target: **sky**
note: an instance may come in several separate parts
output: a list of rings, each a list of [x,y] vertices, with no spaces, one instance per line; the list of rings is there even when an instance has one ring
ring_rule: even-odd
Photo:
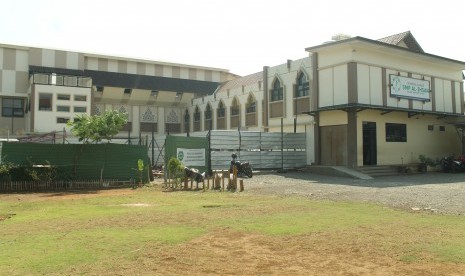
[[[56,49],[210,67],[225,69],[242,76],[261,71],[264,66],[273,66],[308,56],[305,48],[318,45],[330,40],[332,36],[339,33],[376,39],[407,31],[411,32],[425,52],[465,62],[465,0],[426,1],[404,0],[379,1],[373,0],[216,0],[73,0],[2,0],[0,12],[0,44],[8,44]]]

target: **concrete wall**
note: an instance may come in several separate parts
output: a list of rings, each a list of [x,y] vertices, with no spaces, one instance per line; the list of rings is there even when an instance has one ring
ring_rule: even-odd
[[[363,166],[363,121],[376,122],[377,146],[377,160],[379,165],[385,165],[407,163],[419,163],[418,156],[422,154],[434,159],[443,157],[454,153],[457,157],[461,152],[461,143],[460,138],[454,126],[446,123],[446,121],[430,115],[419,115],[408,118],[406,113],[397,112],[381,115],[379,111],[367,110],[357,113],[357,150],[358,154],[357,159],[358,166]],[[406,124],[407,132],[407,142],[386,142],[386,123],[393,123]],[[428,125],[433,126],[433,130],[428,130]],[[444,127],[446,131],[440,131],[440,126]]]
[[[65,118],[71,120],[78,115],[82,115],[83,113],[74,111],[74,107],[83,107],[86,109],[86,113],[90,113],[91,107],[91,88],[71,87],[47,85],[34,85],[34,93],[32,96],[34,105],[30,107],[33,111],[34,117],[34,122],[31,131],[37,132],[49,132],[62,130],[66,125],[66,123],[57,123],[57,118]],[[40,94],[48,94],[52,96],[52,110],[48,111],[43,110],[39,110],[39,100]],[[69,107],[69,112],[58,111],[57,106],[65,106]],[[70,100],[59,100],[57,95],[70,95]],[[87,101],[76,101],[74,96],[85,96]]]

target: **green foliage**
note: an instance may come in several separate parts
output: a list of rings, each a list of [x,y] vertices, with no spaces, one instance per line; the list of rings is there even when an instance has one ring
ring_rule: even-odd
[[[439,161],[438,160],[434,160],[424,155],[419,155],[419,157],[420,163],[424,164],[424,165],[433,167],[437,165],[438,163],[439,165]]]
[[[176,184],[178,180],[184,176],[184,167],[181,162],[180,160],[179,160],[175,157],[171,157],[169,161],[168,162],[168,169],[169,177],[175,180]]]
[[[98,143],[104,140],[110,141],[122,128],[126,124],[128,120],[128,115],[115,110],[107,110],[102,115],[98,116],[97,115],[91,116],[84,114],[80,116],[78,115],[74,122],[68,121],[67,126],[72,127],[71,131],[75,136],[79,137],[79,141],[86,143]]]

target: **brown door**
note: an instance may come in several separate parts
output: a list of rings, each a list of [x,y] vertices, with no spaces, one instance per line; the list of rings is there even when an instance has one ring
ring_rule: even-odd
[[[347,125],[337,125],[335,126],[328,126],[320,127],[321,147],[321,165],[338,166],[347,166]]]

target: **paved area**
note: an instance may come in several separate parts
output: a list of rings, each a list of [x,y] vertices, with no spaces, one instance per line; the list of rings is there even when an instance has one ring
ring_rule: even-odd
[[[413,211],[465,215],[465,174],[452,174],[439,172],[419,174],[405,175],[382,177],[366,180],[320,175],[307,172],[291,172],[279,174],[274,172],[259,174],[250,179],[244,179],[245,186],[248,193],[267,194],[282,196],[299,196],[317,199],[371,202]]]

